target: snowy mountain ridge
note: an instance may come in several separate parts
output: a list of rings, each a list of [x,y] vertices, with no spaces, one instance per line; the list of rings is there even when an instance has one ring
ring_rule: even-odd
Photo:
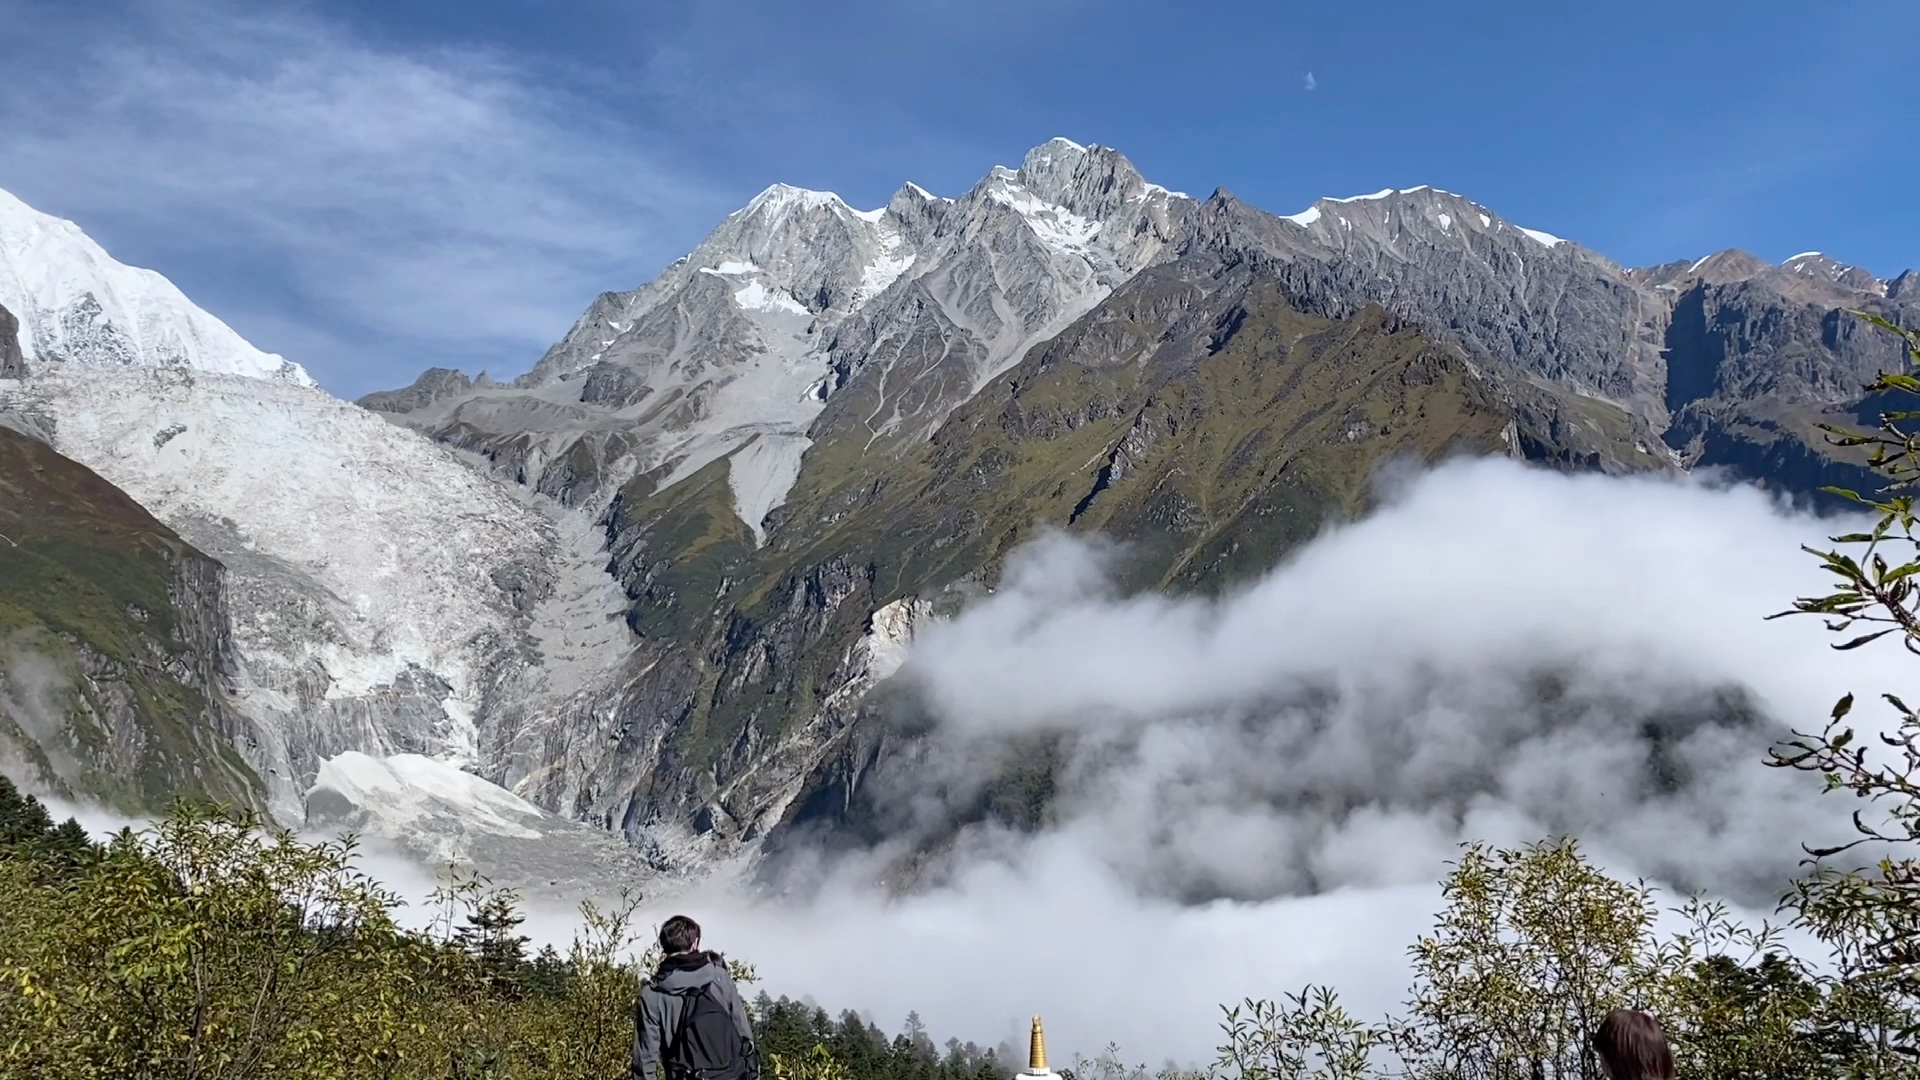
[[[36,211],[6,191],[0,189],[0,306],[9,309],[20,321],[19,341],[26,361],[102,367],[141,366],[177,367],[313,386],[313,380],[299,364],[255,348],[223,322],[192,304],[169,280],[154,271],[127,266],[113,259],[74,223]]]
[[[832,397],[889,350],[917,343],[922,312],[936,308],[952,343],[933,372],[909,370],[929,358],[916,358],[894,378],[879,378],[867,426],[875,440],[919,436],[1037,342],[1051,336],[1156,257],[1173,230],[1169,219],[1193,201],[1143,180],[1123,156],[1058,138],[1027,153],[1018,169],[997,167],[957,200],[906,182],[880,209],[858,210],[833,193],[772,184],[720,223],[695,249],[636,290],[602,294],[532,370],[509,386],[448,383],[365,399],[366,403],[446,442],[484,454],[512,478],[572,506],[599,507],[637,475],[663,492],[724,458],[737,514],[760,541],[768,515],[783,504]]]

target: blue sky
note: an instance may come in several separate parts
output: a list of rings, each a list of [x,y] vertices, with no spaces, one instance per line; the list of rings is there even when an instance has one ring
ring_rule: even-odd
[[[158,269],[262,347],[294,357],[338,394],[404,384],[430,364],[514,374],[526,369],[599,291],[637,286],[771,181],[835,190],[860,207],[878,205],[906,178],[948,195],[1055,134],[1121,148],[1151,180],[1202,197],[1220,185],[1273,212],[1293,213],[1317,198],[1427,183],[1465,194],[1518,223],[1568,237],[1633,266],[1741,247],[1774,261],[1813,248],[1886,276],[1920,263],[1920,146],[1911,118],[1920,111],[1920,4],[1909,0],[1619,0],[1605,4],[1377,0],[1374,4],[1053,0],[874,2],[418,0],[259,5],[220,0],[0,0],[0,187],[83,226],[121,260]]]

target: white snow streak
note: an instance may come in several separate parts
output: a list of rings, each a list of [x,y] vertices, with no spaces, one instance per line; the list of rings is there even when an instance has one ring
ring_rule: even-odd
[[[1370,194],[1342,197],[1329,197],[1324,200],[1339,203],[1346,203],[1384,199],[1398,193],[1396,189],[1387,188]]]

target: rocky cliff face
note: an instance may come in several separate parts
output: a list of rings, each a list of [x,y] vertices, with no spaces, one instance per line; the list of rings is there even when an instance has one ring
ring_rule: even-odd
[[[408,390],[368,401],[434,438],[484,456],[499,473],[570,506],[597,510],[636,475],[671,487],[724,460],[737,513],[758,542],[765,539],[765,518],[783,503],[818,432],[861,429],[875,439],[918,439],[1037,341],[1053,335],[1140,269],[1165,255],[1193,201],[1150,185],[1116,152],[1057,140],[1032,151],[1019,169],[996,169],[960,199],[940,199],[909,183],[884,208],[858,212],[832,194],[774,185],[720,225],[695,251],[639,290],[603,294],[530,374],[508,387],[446,395],[447,376],[434,372]]]
[[[91,797],[128,814],[161,810],[175,795],[197,795],[261,807],[265,799],[262,782],[237,751],[251,736],[250,726],[232,706],[228,686],[235,669],[223,567],[189,545],[111,484],[20,429],[21,424],[0,424],[0,668],[0,761],[23,781],[68,798]]]
[[[0,379],[22,379],[26,373],[24,358],[18,342],[19,323],[16,317],[4,307],[0,305]]]
[[[1860,453],[1831,446],[1815,425],[1828,423],[1877,425],[1877,416],[1850,416],[1878,372],[1902,370],[1907,360],[1896,339],[1851,315],[1852,310],[1869,309],[1905,325],[1920,323],[1920,299],[1814,253],[1773,268],[1739,251],[1712,256],[1657,286],[1673,298],[1663,354],[1667,367],[1666,401],[1674,419],[1664,436],[1690,467],[1725,467],[1741,478],[1789,492],[1811,493],[1828,484],[1857,489],[1875,484]]]

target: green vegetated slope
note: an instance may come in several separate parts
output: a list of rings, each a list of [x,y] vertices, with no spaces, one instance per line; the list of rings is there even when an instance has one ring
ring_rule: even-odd
[[[113,485],[35,438],[0,425],[0,647],[0,747],[10,771],[65,797],[90,797],[128,814],[161,808],[178,793],[253,803],[260,782],[232,748],[230,715],[219,695],[226,630],[218,564],[195,550]]]
[[[1126,543],[1124,587],[1205,593],[1248,579],[1327,524],[1365,510],[1378,467],[1393,459],[1432,461],[1450,454],[1505,454],[1610,470],[1658,467],[1651,433],[1612,405],[1492,377],[1466,358],[1371,307],[1340,321],[1306,315],[1287,305],[1277,284],[1254,267],[1183,260],[1148,271],[1000,377],[952,415],[929,442],[898,441],[843,413],[827,418],[764,548],[735,514],[724,460],[661,492],[647,476],[630,483],[613,515],[614,556],[634,602],[630,619],[658,655],[645,677],[661,688],[650,707],[670,724],[668,768],[655,790],[692,779],[729,813],[731,782],[755,765],[756,748],[819,717],[871,612],[897,598],[951,595],[955,586],[991,584],[1009,551],[1044,528],[1103,533]],[[844,738],[844,725],[830,725],[821,738]],[[750,788],[731,801],[745,814]]]

